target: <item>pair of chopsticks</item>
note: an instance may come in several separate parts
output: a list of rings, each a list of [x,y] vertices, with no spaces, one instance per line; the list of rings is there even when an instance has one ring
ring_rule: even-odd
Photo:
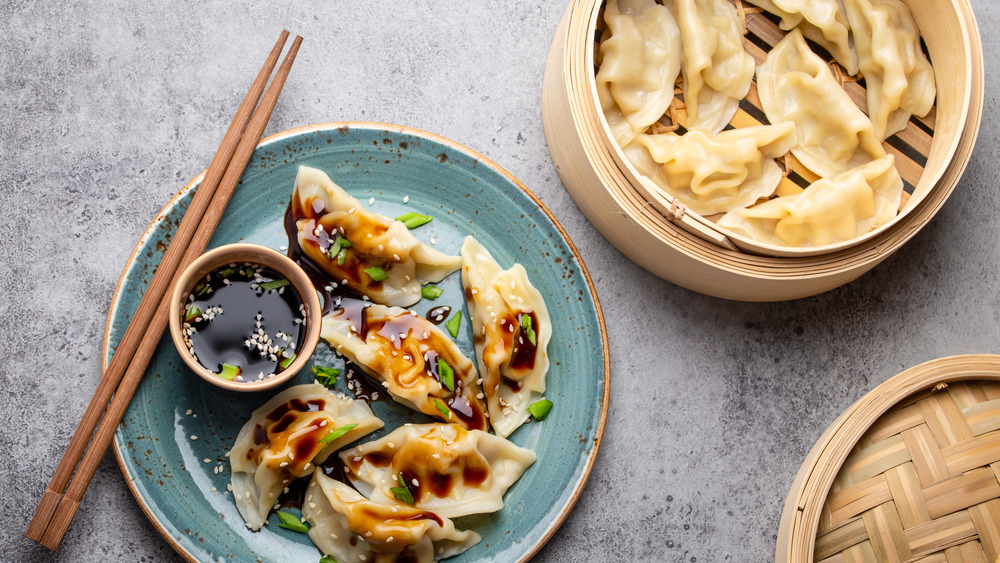
[[[57,549],[106,450],[129,404],[168,322],[169,306],[168,288],[173,286],[175,275],[204,251],[229,201],[266,126],[299,48],[302,38],[296,37],[258,107],[261,95],[289,35],[287,31],[283,32],[251,86],[194,196],[104,374],[42,498],[25,535],[52,550]]]

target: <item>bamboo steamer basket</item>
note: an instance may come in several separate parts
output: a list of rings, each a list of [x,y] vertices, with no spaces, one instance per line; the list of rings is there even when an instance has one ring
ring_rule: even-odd
[[[777,536],[776,563],[920,562],[925,563],[1000,562],[1000,355],[962,355],[933,360],[905,371],[877,387],[845,411],[826,431],[811,450],[796,476],[785,503]]]
[[[546,138],[554,164],[568,192],[598,231],[626,256],[650,272],[680,286],[709,295],[742,301],[776,301],[812,296],[850,282],[874,267],[916,234],[941,207],[956,186],[970,158],[981,121],[984,91],[984,74],[981,38],[968,0],[907,0],[923,36],[933,65],[937,87],[936,107],[919,125],[914,119],[906,130],[884,144],[897,158],[897,165],[909,188],[900,213],[893,221],[862,238],[818,249],[795,249],[772,247],[731,235],[706,218],[688,211],[638,174],[615,143],[599,106],[595,82],[595,41],[602,19],[602,0],[573,0],[564,14],[548,56],[543,87],[542,112]],[[757,40],[743,42],[750,53],[761,60],[765,51],[756,44],[774,45],[780,38],[775,25],[760,13],[747,16],[747,29]],[[864,102],[864,92],[858,84],[846,86],[854,99]],[[749,125],[748,112],[742,109],[732,123],[741,126]],[[754,102],[753,94],[741,103],[741,109]]]

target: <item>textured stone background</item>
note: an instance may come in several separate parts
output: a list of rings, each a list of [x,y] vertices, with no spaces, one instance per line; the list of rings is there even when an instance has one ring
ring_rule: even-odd
[[[22,537],[26,524],[99,378],[99,352],[108,303],[131,249],[155,214],[181,186],[206,166],[264,54],[282,27],[307,38],[267,132],[324,121],[369,120],[404,124],[449,137],[488,156],[522,180],[557,216],[586,259],[604,308],[612,351],[612,400],[601,453],[580,503],[536,559],[544,561],[763,561],[772,558],[782,503],[799,464],[825,427],[852,402],[897,372],[933,358],[960,353],[1000,352],[1000,240],[997,150],[1000,120],[996,111],[1000,10],[991,0],[971,0],[982,29],[987,68],[986,113],[976,149],[964,178],[939,215],[904,248],[858,281],[820,296],[788,303],[743,304],[706,297],[663,282],[630,263],[591,228],[564,189],[547,154],[539,103],[546,54],[566,1],[434,2],[426,1],[234,3],[217,1],[44,3],[0,1],[0,319],[2,366],[0,450],[9,460],[0,468],[0,559],[15,561],[180,561],[132,499],[112,455],[107,455],[61,548],[55,555]]]

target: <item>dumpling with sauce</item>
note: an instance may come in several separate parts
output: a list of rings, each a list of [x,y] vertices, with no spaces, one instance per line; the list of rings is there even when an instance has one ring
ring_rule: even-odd
[[[468,431],[455,424],[404,425],[381,439],[341,452],[340,457],[345,467],[345,473],[359,491],[375,502],[399,505],[410,505],[451,518],[469,515],[495,512],[503,507],[503,494],[537,458],[534,452],[516,445],[504,438],[481,431]]]
[[[367,296],[377,303],[395,306],[409,306],[420,300],[422,283],[438,282],[460,267],[460,257],[446,255],[420,242],[403,223],[369,211],[320,170],[300,165],[296,178],[291,207],[297,230],[297,241],[303,253],[337,282]]]
[[[460,554],[481,541],[481,537],[473,530],[458,531],[451,520],[417,508],[379,504],[366,499],[348,485],[316,472],[306,490],[302,511],[303,516],[310,525],[309,537],[322,553],[342,562],[387,563],[401,561],[428,563]]]
[[[529,418],[528,407],[541,398],[545,390],[545,379],[549,366],[547,347],[552,334],[552,323],[542,295],[531,283],[523,266],[515,263],[509,270],[502,269],[486,248],[472,237],[467,235],[460,250],[463,260],[462,275],[473,331],[473,340],[481,374],[492,427],[498,435],[506,437]]]
[[[487,426],[486,413],[475,365],[446,334],[434,324],[406,309],[379,305],[357,300],[341,300],[341,306],[322,320],[321,336],[331,344],[337,353],[355,363],[381,384],[395,401],[423,413],[447,422],[455,422],[467,428],[485,430]]]
[[[366,403],[337,395],[317,383],[289,387],[253,412],[250,419],[242,428],[230,453],[232,491],[237,508],[251,530],[259,530],[264,524],[280,493],[293,479],[311,474],[315,467],[340,448],[383,426],[383,422],[374,415]]]

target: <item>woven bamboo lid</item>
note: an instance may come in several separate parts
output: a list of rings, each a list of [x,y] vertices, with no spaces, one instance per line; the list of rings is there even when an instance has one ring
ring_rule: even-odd
[[[801,467],[785,503],[778,535],[775,561],[839,563],[862,562],[1000,562],[1000,355],[973,355],[942,358],[914,367],[883,383],[848,409],[820,438]]]
[[[939,87],[932,139],[916,127],[916,137],[904,143],[911,162],[906,173],[913,190],[897,219],[862,239],[820,250],[768,249],[727,234],[709,218],[681,211],[673,200],[639,177],[612,139],[598,104],[594,79],[595,45],[603,2],[599,0],[572,0],[552,42],[546,69],[542,100],[543,120],[550,153],[567,190],[594,226],[626,256],[652,273],[684,287],[710,295],[747,301],[775,301],[814,295],[849,282],[875,266],[910,239],[934,216],[954,189],[970,157],[979,128],[983,104],[984,78],[981,41],[969,0],[934,0],[908,1],[925,38]],[[774,43],[773,25],[758,14],[748,23],[749,30],[769,45]],[[912,168],[917,160],[923,169]]]

